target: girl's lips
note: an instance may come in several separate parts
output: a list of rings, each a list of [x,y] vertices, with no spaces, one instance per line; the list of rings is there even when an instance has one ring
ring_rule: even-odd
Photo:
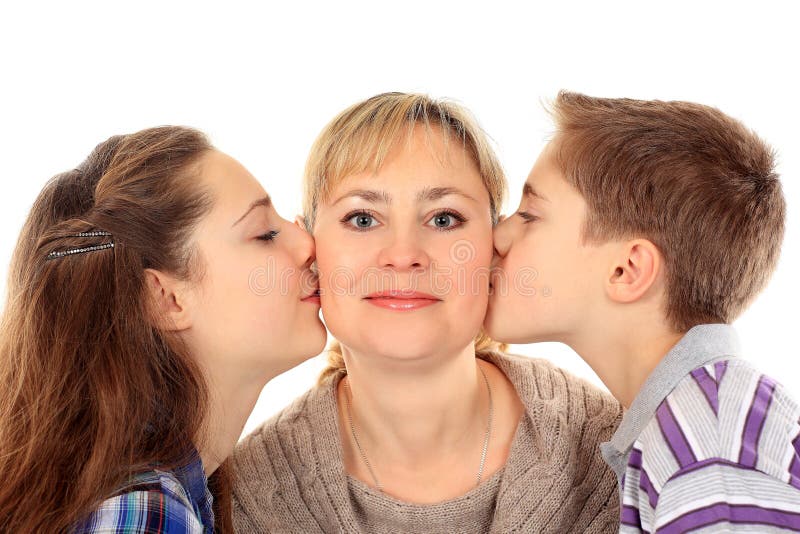
[[[302,302],[306,302],[313,303],[317,305],[320,305],[321,301],[320,296],[320,292],[318,288],[315,292],[301,299]]]
[[[420,292],[386,291],[371,294],[364,299],[375,306],[387,309],[399,311],[407,311],[419,309],[441,302],[441,299],[429,294]]]

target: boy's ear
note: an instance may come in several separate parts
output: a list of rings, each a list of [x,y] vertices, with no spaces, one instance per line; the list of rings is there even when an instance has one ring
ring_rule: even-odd
[[[612,301],[620,303],[632,303],[643,297],[653,286],[660,274],[662,267],[663,259],[659,250],[651,241],[644,239],[636,239],[624,243],[618,250],[618,254],[611,266],[606,286],[606,292]]]
[[[155,327],[165,331],[179,331],[187,329],[191,326],[191,318],[186,291],[186,283],[176,279],[170,275],[154,269],[145,269],[145,287],[150,297],[156,322]]]

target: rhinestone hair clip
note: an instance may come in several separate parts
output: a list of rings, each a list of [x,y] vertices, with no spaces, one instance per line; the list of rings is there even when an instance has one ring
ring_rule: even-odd
[[[48,260],[55,259],[70,255],[101,250],[112,248],[114,248],[114,243],[113,240],[111,242],[102,244],[70,249],[63,251],[53,251],[48,254],[46,258]],[[90,232],[83,232],[75,234],[69,234],[64,237],[94,237],[105,236],[109,237],[113,234],[103,231],[94,231]]]

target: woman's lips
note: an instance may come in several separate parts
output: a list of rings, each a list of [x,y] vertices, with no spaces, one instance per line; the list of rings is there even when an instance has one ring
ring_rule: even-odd
[[[409,311],[423,308],[441,302],[441,299],[425,293],[417,292],[389,291],[374,293],[364,298],[372,305],[386,309],[401,311]]]

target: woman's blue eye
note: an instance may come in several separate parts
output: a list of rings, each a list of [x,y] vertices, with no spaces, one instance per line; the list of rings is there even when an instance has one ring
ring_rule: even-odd
[[[270,231],[257,237],[260,240],[269,242],[274,240],[280,232],[278,231]]]
[[[454,212],[447,211],[438,213],[430,220],[436,228],[447,230],[454,228],[465,222],[465,218]]]
[[[365,212],[355,212],[345,216],[342,222],[359,230],[365,230],[375,226],[378,224],[375,218],[372,214]]]

